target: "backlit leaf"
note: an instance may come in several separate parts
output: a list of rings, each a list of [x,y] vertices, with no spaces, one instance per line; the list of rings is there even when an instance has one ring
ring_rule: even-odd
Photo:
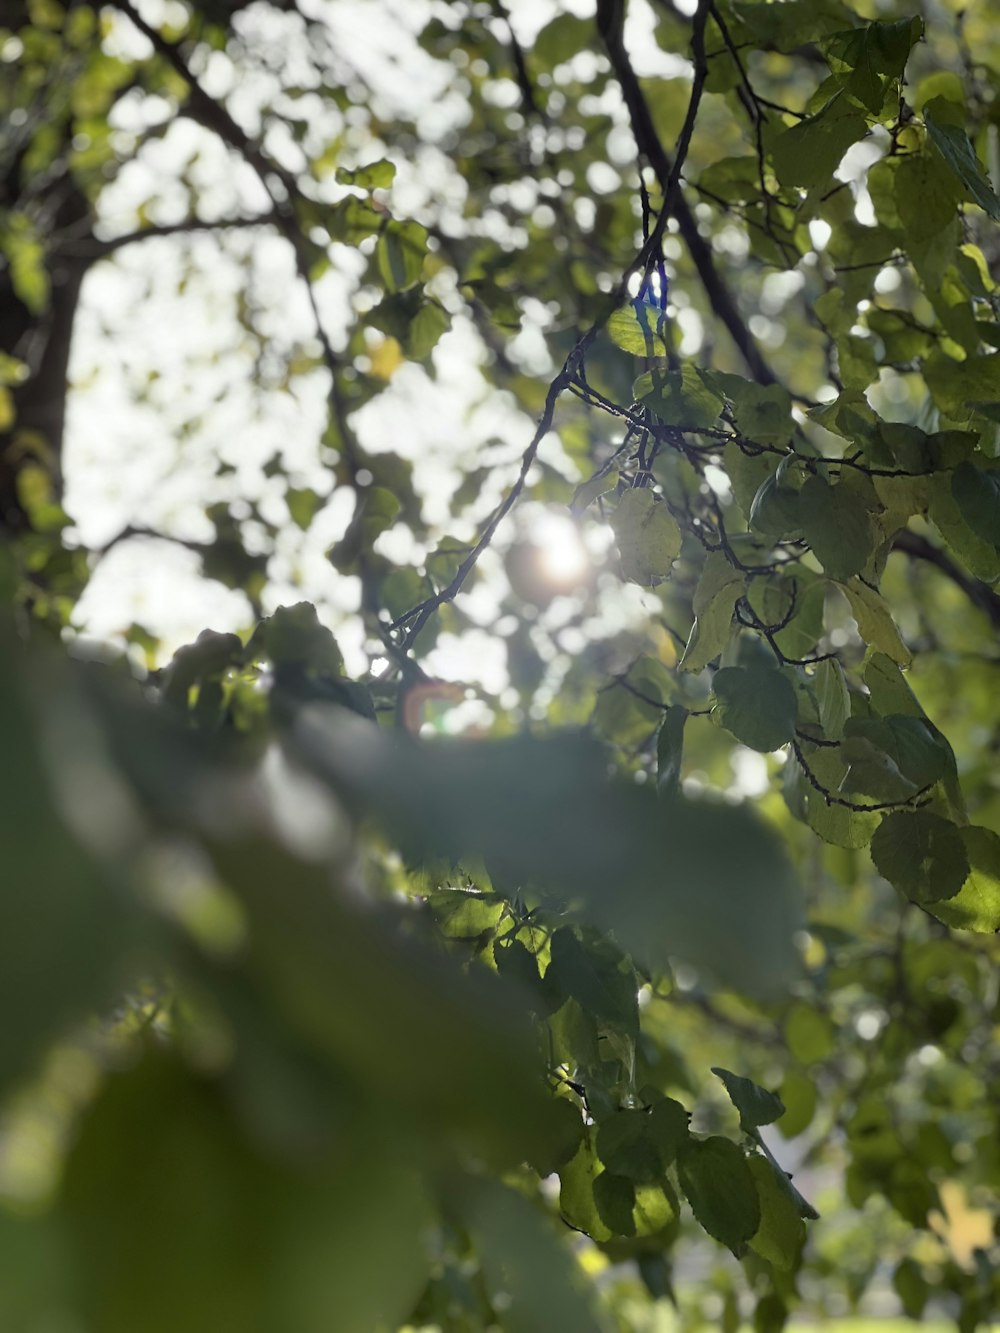
[[[681,531],[664,502],[649,489],[632,488],[623,496],[611,518],[611,522],[621,555],[622,572],[625,580],[648,586],[657,584],[668,576],[681,547]]]

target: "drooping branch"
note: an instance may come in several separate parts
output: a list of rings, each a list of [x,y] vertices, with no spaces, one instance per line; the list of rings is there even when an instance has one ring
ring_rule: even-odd
[[[678,162],[682,162],[688,146],[679,140],[676,155],[673,161],[661,141],[624,44],[622,17],[624,12],[624,0],[611,0],[598,6],[598,25],[612,66],[621,88],[639,153],[650,164],[664,196],[660,217],[663,229],[669,216],[674,217],[712,309],[726,328],[755,379],[763,385],[776,383],[776,377],[757,345],[736,305],[732,294],[717,269],[710,245],[699,232],[696,220],[681,190],[668,188],[678,173]],[[695,80],[703,83],[707,71],[704,48],[704,28],[710,6],[699,4],[692,26],[692,50],[695,60]]]
[[[896,536],[892,548],[914,559],[928,563],[963,592],[970,602],[985,614],[994,628],[1000,631],[1000,595],[987,584],[971,575],[957,564],[947,552],[919,534],[904,530]]]

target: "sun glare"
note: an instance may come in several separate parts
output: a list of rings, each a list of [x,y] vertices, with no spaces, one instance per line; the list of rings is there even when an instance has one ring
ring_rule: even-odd
[[[533,520],[530,527],[530,539],[539,551],[539,561],[543,574],[560,588],[571,588],[584,579],[591,566],[592,559],[583,541],[576,523],[567,516],[549,511],[541,511]]]

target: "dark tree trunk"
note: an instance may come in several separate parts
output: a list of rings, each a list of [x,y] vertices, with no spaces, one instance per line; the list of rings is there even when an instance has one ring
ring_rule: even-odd
[[[46,311],[36,315],[29,311],[16,293],[9,265],[0,270],[0,351],[26,364],[29,376],[12,390],[16,417],[11,427],[0,435],[0,529],[9,537],[30,529],[31,525],[20,490],[18,477],[26,464],[42,464],[50,474],[56,495],[61,491],[61,462],[66,410],[68,364],[75,316],[88,259],[59,253],[59,238],[68,234],[76,238],[89,231],[90,207],[84,195],[68,172],[61,174],[44,193],[31,198],[31,212],[45,218],[50,299]],[[2,185],[8,206],[18,207],[16,166]]]

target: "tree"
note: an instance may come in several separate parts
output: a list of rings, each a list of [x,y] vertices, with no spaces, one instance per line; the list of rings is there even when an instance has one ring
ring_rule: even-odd
[[[998,45],[995,7],[744,0],[555,7],[537,32],[533,6],[476,0],[420,4],[29,2],[0,10],[4,110],[0,328],[3,788],[0,1302],[4,1328],[88,1330],[645,1329],[673,1303],[687,1326],[781,1328],[794,1313],[839,1313],[892,1294],[906,1315],[983,1326],[998,1308],[997,948],[1000,912],[1000,802],[994,772],[1000,559],[1000,305],[995,285]],[[174,653],[157,607],[95,649],[92,608],[113,602],[112,563],[162,559],[183,549],[237,609]],[[85,429],[172,441],[197,500],[155,494],[100,540],[99,485],[80,457]],[[94,378],[132,396],[119,422],[101,411]]]

